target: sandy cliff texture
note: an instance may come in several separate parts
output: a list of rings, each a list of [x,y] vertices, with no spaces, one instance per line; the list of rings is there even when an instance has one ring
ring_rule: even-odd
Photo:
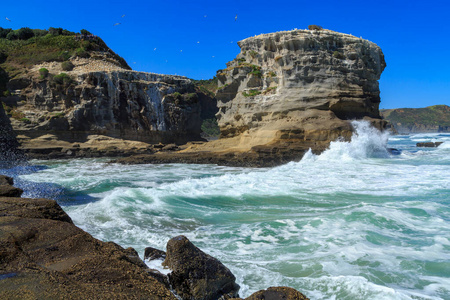
[[[18,134],[25,134],[34,137],[49,133],[57,134],[63,139],[79,140],[86,136],[86,132],[93,134],[101,134],[113,137],[150,142],[164,142],[169,141],[182,143],[192,139],[198,139],[200,134],[200,107],[195,89],[190,80],[179,76],[161,75],[123,70],[99,71],[85,73],[73,72],[68,72],[68,79],[60,83],[54,78],[41,78],[36,75],[10,82],[10,86],[14,83],[17,96],[16,102],[9,101],[5,103],[15,107],[23,114],[23,118],[17,120],[13,119],[12,125]]]
[[[380,94],[378,80],[386,65],[382,51],[377,45],[369,41],[349,35],[326,30],[296,30],[284,32],[271,33],[248,38],[238,43],[242,52],[232,61],[227,64],[227,68],[216,73],[221,87],[217,94],[219,111],[217,115],[222,137],[249,136],[244,143],[251,145],[286,141],[307,144],[321,148],[339,136],[349,137],[351,130],[348,120],[365,118],[371,120],[378,127],[382,126],[378,109]]]

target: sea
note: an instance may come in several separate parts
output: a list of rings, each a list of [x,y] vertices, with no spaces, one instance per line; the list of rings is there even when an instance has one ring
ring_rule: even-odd
[[[108,163],[108,158],[57,160],[33,160],[29,165],[0,170],[4,174],[14,176],[16,185],[26,190],[23,197],[43,197],[56,199],[76,224],[96,238],[136,249],[142,258],[146,246],[164,250],[169,239],[183,234],[200,249],[218,259],[231,270],[240,286],[240,297],[247,297],[256,291],[273,286],[287,286],[299,290],[311,299],[450,299],[450,133],[394,135],[379,132],[364,121],[354,121],[355,131],[351,142],[340,140],[331,143],[329,149],[319,155],[308,152],[301,161],[270,168],[245,168],[191,164],[162,164],[124,165]],[[416,148],[417,142],[444,142],[437,148]],[[161,261],[150,261],[148,265],[167,273],[161,266]]]

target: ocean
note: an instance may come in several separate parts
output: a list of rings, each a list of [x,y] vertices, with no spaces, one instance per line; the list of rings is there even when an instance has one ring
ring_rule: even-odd
[[[241,287],[240,296],[246,297],[258,290],[274,286],[290,286],[313,299],[450,299],[450,134],[422,134],[394,136],[379,132],[364,122],[354,122],[355,132],[351,142],[336,141],[321,155],[307,153],[301,161],[271,168],[243,168],[188,164],[136,165],[109,164],[107,158],[40,161],[31,161],[32,165],[12,168],[1,172],[15,177],[16,185],[25,189],[24,197],[44,197],[56,199],[77,225],[100,240],[113,241],[124,247],[134,247],[143,257],[144,247],[164,249],[168,239],[184,234],[199,248],[218,259],[232,271]],[[417,148],[416,142],[442,141],[438,148]],[[148,264],[163,271],[157,260]],[[386,148],[396,148],[398,152],[390,152]]]

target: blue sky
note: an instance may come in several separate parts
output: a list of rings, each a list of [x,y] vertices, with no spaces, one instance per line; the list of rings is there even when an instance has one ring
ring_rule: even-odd
[[[335,0],[310,1],[265,1],[175,1],[131,0],[127,1],[81,0],[76,1],[52,0],[43,1],[25,0],[20,1],[2,0],[0,20],[0,27],[17,29],[23,27],[46,29],[50,27],[60,27],[73,31],[86,29],[102,38],[112,50],[124,57],[133,70],[166,74],[177,74],[196,79],[210,79],[240,52],[237,41],[259,34],[296,28],[304,29],[311,24],[317,24],[328,29],[363,37],[379,45],[384,52],[387,66],[380,79],[381,101],[380,108],[421,107],[438,104],[450,105],[450,1],[395,1],[339,1]]]

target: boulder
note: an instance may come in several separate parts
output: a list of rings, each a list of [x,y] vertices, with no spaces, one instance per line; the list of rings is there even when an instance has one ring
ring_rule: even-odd
[[[416,147],[429,147],[434,148],[432,147],[437,147],[443,143],[444,142],[420,142],[416,144]]]
[[[171,239],[167,244],[167,256],[163,264],[173,271],[168,275],[170,283],[178,295],[183,299],[218,299],[222,297],[229,298],[233,298],[238,297],[239,285],[235,283],[236,278],[227,267],[226,267],[217,259],[205,253],[195,246],[184,236],[178,236]]]
[[[266,290],[261,290],[252,294],[244,300],[310,300],[307,297],[298,291],[292,288],[286,287],[270,287]]]
[[[19,197],[22,195],[23,191],[22,189],[14,187],[13,184],[13,178],[7,176],[1,175],[0,176],[0,197]]]
[[[164,259],[166,258],[166,254],[164,251],[150,247],[146,247],[148,248],[145,248],[144,256],[144,260],[146,259],[151,260],[160,259]]]

